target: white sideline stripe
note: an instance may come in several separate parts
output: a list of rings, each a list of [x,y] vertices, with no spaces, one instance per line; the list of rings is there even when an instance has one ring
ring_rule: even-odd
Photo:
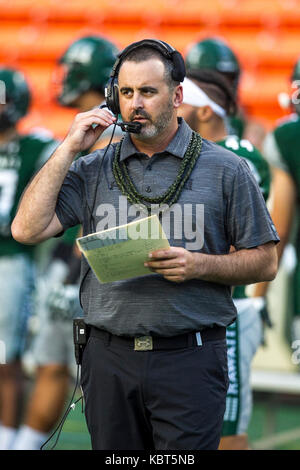
[[[280,393],[284,393],[299,394],[300,390],[300,374],[295,373],[279,372],[268,371],[260,370],[253,370],[251,374],[251,386],[253,390],[258,391],[267,391]]]
[[[281,445],[300,439],[300,427],[295,429],[274,434],[266,438],[260,439],[251,443],[251,447],[255,450],[270,450]]]

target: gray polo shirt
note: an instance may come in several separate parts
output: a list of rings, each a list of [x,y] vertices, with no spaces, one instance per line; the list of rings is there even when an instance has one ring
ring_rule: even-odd
[[[179,246],[194,251],[210,254],[228,254],[231,244],[237,249],[250,248],[279,239],[258,186],[245,160],[207,140],[203,139],[202,150],[190,177],[186,183],[177,203],[164,213],[162,222],[171,246]],[[82,268],[84,280],[81,287],[81,300],[87,323],[117,335],[131,336],[146,335],[171,336],[218,325],[227,326],[236,319],[236,311],[231,296],[231,287],[195,279],[178,284],[164,279],[162,275],[153,274],[101,285],[91,270],[87,271],[84,259]],[[129,222],[138,216],[147,216],[137,213],[120,191],[112,174],[112,162],[116,143],[108,148],[103,160],[104,150],[100,150],[79,159],[72,164],[61,189],[57,202],[56,213],[64,229],[82,223],[84,234]],[[131,178],[140,193],[154,197],[163,194],[175,178],[193,132],[183,120],[179,118],[179,126],[176,134],[166,149],[150,157],[137,151],[131,140],[130,135],[126,135],[122,145],[120,159],[125,161]]]

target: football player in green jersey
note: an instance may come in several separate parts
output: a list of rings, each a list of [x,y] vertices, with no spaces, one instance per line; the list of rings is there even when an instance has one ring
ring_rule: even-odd
[[[238,93],[238,89],[241,73],[240,65],[237,57],[230,47],[225,42],[219,38],[206,38],[189,46],[185,59],[187,71],[196,70],[215,70],[222,74],[229,83],[237,99]],[[238,108],[234,115],[226,116],[226,125],[228,128],[228,133],[237,135],[239,138],[243,138],[249,140],[259,149],[261,149],[262,142],[265,135],[265,131],[260,123],[245,116],[243,110]]]
[[[21,428],[14,444],[14,450],[38,450],[46,440],[49,433],[60,417],[65,405],[69,390],[70,378],[76,371],[72,327],[72,318],[80,316],[82,312],[79,303],[79,294],[80,254],[76,253],[74,243],[79,234],[80,227],[73,227],[65,232],[54,251],[52,260],[45,274],[45,278],[47,285],[47,292],[44,296],[44,303],[46,307],[47,316],[36,338],[34,353],[38,367],[37,377],[33,393],[29,402],[24,424]],[[83,37],[71,43],[58,62],[64,73],[58,97],[58,101],[62,106],[75,108],[80,112],[85,112],[95,107],[105,103],[104,90],[110,75],[111,69],[115,62],[118,51],[115,45],[103,37],[94,35]],[[85,153],[89,153],[94,149],[104,147],[110,139],[111,131],[103,133],[100,139],[94,147]],[[122,134],[117,127],[113,141],[119,140]]]
[[[299,98],[300,82],[300,57],[295,64],[292,72],[291,79],[293,91],[291,101],[291,105],[293,112],[288,116],[280,121],[276,127],[266,136],[263,145],[264,156],[271,166],[272,172],[272,216],[281,240],[277,247],[279,261],[281,259],[284,249],[289,242],[292,230],[296,229],[293,242],[295,246],[297,263],[293,276],[293,316],[290,334],[292,340],[292,344],[300,340],[300,237],[299,214],[300,188],[300,144],[299,140],[300,126],[300,102]],[[257,284],[255,292],[259,295],[265,295],[268,287],[268,283]]]
[[[250,372],[251,362],[255,353],[262,341],[263,335],[262,320],[260,312],[263,306],[263,298],[248,298],[244,286],[238,286],[234,288],[233,297],[238,313],[237,321],[227,328],[227,338],[229,373],[229,388],[227,394],[226,405],[220,449],[242,450],[248,448],[247,430],[251,415],[252,403],[252,396],[250,384]],[[263,196],[266,200],[269,194],[270,182],[270,174],[268,165],[260,153],[248,140],[239,138],[235,135],[227,135],[226,119],[235,112],[236,106],[235,97],[226,80],[217,72],[213,70],[195,70],[189,72],[183,83],[183,103],[178,113],[185,119],[192,129],[200,133],[202,137],[213,141],[236,154],[246,160],[261,190]]]
[[[0,363],[0,449],[9,449],[16,432],[19,408],[23,391],[23,382],[21,362],[26,336],[26,330],[28,317],[32,310],[30,301],[34,283],[33,270],[34,266],[33,259],[35,247],[31,246],[25,246],[15,241],[11,235],[10,226],[16,212],[18,203],[24,189],[32,177],[54,150],[58,143],[45,131],[35,132],[25,135],[20,134],[17,130],[17,122],[26,115],[30,104],[31,94],[27,83],[22,73],[13,69],[0,67],[0,77],[1,89],[5,92],[0,105],[0,280],[1,284],[0,295],[0,341],[4,346],[5,354]]]

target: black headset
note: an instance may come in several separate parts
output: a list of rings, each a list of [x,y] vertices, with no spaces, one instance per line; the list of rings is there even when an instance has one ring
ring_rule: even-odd
[[[133,43],[126,47],[119,55],[112,69],[108,83],[105,89],[105,95],[107,107],[116,115],[120,114],[118,81],[118,75],[120,67],[123,61],[130,52],[138,48],[146,46],[157,50],[166,58],[173,62],[172,79],[177,82],[182,82],[186,74],[185,64],[182,55],[170,45],[160,40],[154,39],[145,39],[134,43]]]

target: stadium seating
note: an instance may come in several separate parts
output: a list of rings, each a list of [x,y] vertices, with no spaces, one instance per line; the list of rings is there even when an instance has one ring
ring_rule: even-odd
[[[278,105],[277,96],[280,91],[288,91],[288,79],[294,62],[300,55],[299,29],[300,23],[300,0],[212,0],[205,5],[197,0],[152,0],[150,4],[144,0],[63,0],[15,0],[11,1],[0,0],[0,63],[21,68],[27,75],[33,91],[33,103],[32,112],[21,126],[26,128],[40,120],[40,124],[48,126],[61,136],[67,129],[74,111],[62,110],[55,104],[52,82],[52,76],[56,61],[71,41],[85,34],[101,34],[114,42],[121,48],[136,40],[146,37],[160,38],[170,43],[184,54],[192,42],[208,36],[214,36],[224,38],[237,54],[244,72],[241,80],[240,99],[250,114],[261,117],[269,127],[273,125],[275,120],[286,114]]]
[[[102,0],[98,1],[90,0],[80,1],[82,0],[44,0],[40,2],[33,0],[15,0],[11,1],[1,0],[0,2],[2,19],[39,21],[60,21],[64,22],[75,21],[82,23],[86,21],[123,23],[132,23],[181,24],[185,25],[215,23],[226,25],[251,26],[263,25],[280,26],[299,26],[300,17],[299,4],[298,0],[212,0],[205,5],[197,0],[152,0],[150,7],[148,2],[140,0]]]

